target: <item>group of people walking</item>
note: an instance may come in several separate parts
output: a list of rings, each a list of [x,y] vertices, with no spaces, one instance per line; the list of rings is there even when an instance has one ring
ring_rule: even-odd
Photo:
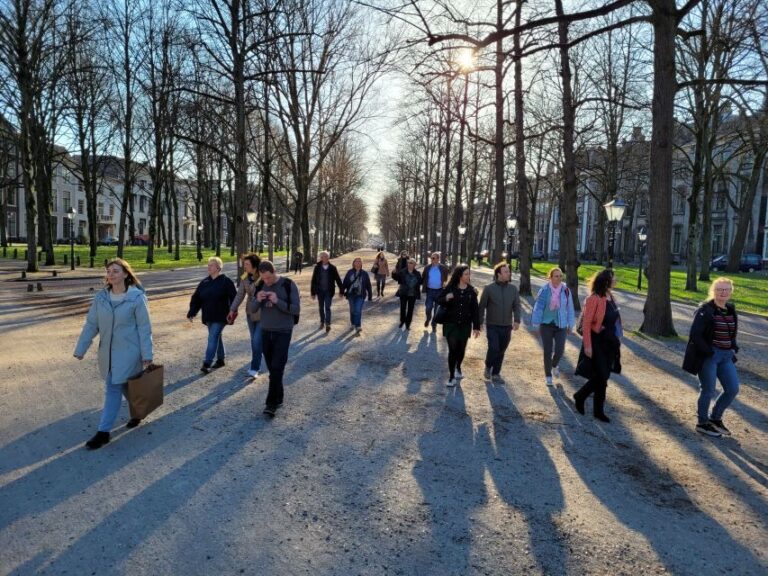
[[[480,291],[471,284],[471,269],[462,263],[450,271],[440,260],[440,253],[432,253],[429,264],[419,271],[415,260],[402,252],[391,274],[385,253],[377,253],[370,272],[375,277],[377,298],[384,298],[387,279],[397,281],[400,304],[400,329],[411,327],[416,301],[425,295],[425,326],[435,332],[439,323],[447,343],[448,387],[453,387],[463,378],[462,365],[469,339],[485,329],[487,341],[483,378],[496,383],[504,383],[500,372],[513,334],[521,326],[521,303],[517,287],[511,281],[511,269],[505,261],[493,267],[493,281]],[[242,258],[244,272],[237,286],[222,272],[223,262],[217,257],[208,259],[208,275],[199,283],[190,300],[187,317],[191,323],[199,312],[209,333],[200,371],[206,374],[225,365],[224,328],[234,323],[244,300],[251,347],[248,375],[255,378],[262,374],[262,356],[270,377],[263,413],[273,418],[284,400],[283,379],[294,326],[298,323],[301,310],[299,289],[291,279],[278,275],[272,262],[248,253]],[[538,331],[543,351],[544,384],[551,387],[558,374],[567,336],[575,329],[583,337],[575,372],[588,380],[572,397],[576,410],[583,415],[590,395],[594,417],[604,423],[611,422],[605,411],[607,385],[612,373],[621,373],[621,341],[623,334],[620,311],[612,293],[617,281],[612,269],[605,269],[591,278],[581,316],[576,320],[573,294],[565,284],[561,269],[554,267],[533,302],[531,328]],[[93,300],[73,356],[82,360],[97,333],[100,337],[98,360],[105,387],[104,406],[96,434],[85,445],[96,450],[108,442],[129,379],[141,373],[153,361],[153,342],[147,298],[139,280],[128,263],[118,257],[107,264],[105,285]],[[736,370],[738,318],[731,300],[733,282],[725,277],[713,281],[707,301],[696,311],[683,364],[685,371],[698,375],[700,386],[696,431],[711,436],[730,435],[722,416],[740,390]],[[309,294],[318,303],[320,329],[330,332],[332,323],[332,302],[337,293],[348,301],[350,325],[356,336],[361,336],[364,303],[373,299],[372,281],[358,256],[342,279],[328,252],[321,252],[312,272]],[[132,418],[125,426],[132,429],[141,422]],[[725,390],[718,396],[716,390],[717,379]]]

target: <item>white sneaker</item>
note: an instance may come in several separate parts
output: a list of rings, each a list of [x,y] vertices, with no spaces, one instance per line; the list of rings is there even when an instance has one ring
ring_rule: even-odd
[[[552,373],[552,377],[557,378],[561,377],[560,376],[560,371],[558,367],[556,366],[554,367],[553,367],[551,371]]]
[[[256,370],[250,369],[248,371],[248,375],[253,378],[255,378],[259,376],[260,372]]]
[[[455,380],[459,380],[463,379],[463,375],[461,371],[457,367],[455,374]]]
[[[553,380],[551,376],[547,376],[546,379],[546,385],[550,387],[553,386]]]
[[[446,384],[447,387],[452,388],[455,386],[455,379],[449,379],[447,383]]]

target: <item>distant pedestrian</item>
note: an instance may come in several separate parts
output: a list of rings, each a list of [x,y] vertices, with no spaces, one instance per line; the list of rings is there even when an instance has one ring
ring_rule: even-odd
[[[472,333],[477,338],[480,329],[479,310],[477,291],[470,283],[471,275],[469,267],[465,265],[459,265],[454,270],[448,283],[438,298],[438,303],[445,308],[445,315],[443,323],[443,334],[447,340],[448,352],[449,379],[446,385],[453,388],[458,380],[463,378],[461,367],[465,354],[467,342]]]
[[[297,322],[300,312],[300,295],[296,284],[288,278],[283,278],[276,274],[274,266],[271,261],[265,260],[259,264],[260,281],[256,295],[256,308],[261,311],[261,320],[263,351],[269,373],[269,387],[263,412],[270,417],[275,416],[277,409],[283,404],[284,396],[283,378],[294,326]]]
[[[422,274],[423,287],[426,294],[425,308],[426,316],[424,327],[427,328],[432,322],[432,331],[436,332],[436,324],[433,319],[434,317],[434,312],[437,307],[437,300],[449,276],[449,268],[440,262],[441,254],[438,252],[433,252],[430,257],[430,263],[423,269]]]
[[[573,299],[570,290],[563,282],[563,274],[560,268],[554,267],[547,273],[548,281],[538,292],[533,309],[531,323],[534,328],[538,327],[543,349],[544,359],[545,382],[547,386],[553,386],[553,376],[557,378],[560,374],[558,364],[563,355],[567,336],[571,331],[575,323],[575,316]]]
[[[410,259],[406,268],[397,272],[397,278],[399,285],[397,295],[400,300],[400,321],[399,328],[405,326],[406,330],[410,329],[416,300],[420,299],[422,279],[420,272],[416,270],[416,259]]]
[[[372,287],[368,273],[362,269],[362,259],[358,257],[353,260],[352,268],[347,272],[343,281],[342,292],[349,302],[350,316],[350,321],[356,332],[356,336],[360,335],[362,328],[362,312],[364,302],[367,294],[368,301],[372,301]]]
[[[383,251],[379,251],[375,258],[372,270],[376,280],[377,289],[377,297],[383,297],[387,278],[389,275],[389,268],[387,258]]]
[[[153,361],[153,340],[147,299],[140,283],[129,264],[124,259],[116,258],[108,262],[106,269],[106,285],[93,299],[73,355],[79,360],[83,359],[95,336],[99,334],[98,363],[101,377],[105,379],[105,392],[103,410],[96,434],[86,442],[86,449],[98,449],[110,441],[110,432],[121,405],[122,396],[127,394],[127,381],[141,373]],[[132,428],[139,424],[139,419],[130,419],[125,427]]]
[[[511,272],[507,263],[503,262],[494,266],[494,282],[484,287],[479,302],[479,317],[481,326],[485,322],[488,347],[486,355],[484,375],[485,379],[500,383],[504,382],[500,374],[505,353],[511,341],[512,331],[519,329],[521,317],[520,312],[520,301],[517,287],[511,281]]]
[[[605,413],[604,407],[606,396],[607,383],[611,373],[620,373],[620,339],[623,335],[619,310],[611,292],[616,282],[613,270],[605,269],[591,278],[588,285],[591,293],[585,301],[582,313],[583,340],[576,372],[589,380],[573,395],[576,407],[581,414],[585,413],[585,401],[593,393],[593,414],[596,419],[607,423],[611,421]]]
[[[292,267],[294,274],[301,274],[303,267],[303,253],[300,251],[295,251],[293,258],[293,263]]]
[[[230,306],[230,310],[227,319],[227,324],[232,324],[237,316],[240,304],[245,300],[246,304],[246,323],[249,331],[252,355],[248,371],[248,375],[254,378],[260,375],[261,371],[262,347],[262,338],[260,322],[260,311],[256,309],[255,296],[259,279],[258,267],[261,261],[260,257],[255,252],[243,256],[243,263],[244,273],[237,290],[236,296]]]
[[[714,280],[709,288],[709,297],[695,313],[683,364],[685,370],[699,377],[700,391],[697,408],[698,420],[696,430],[703,434],[711,436],[731,436],[730,432],[723,422],[723,414],[739,393],[739,380],[735,365],[739,348],[737,344],[738,318],[735,305],[729,301],[733,293],[733,282],[729,278],[721,277]],[[718,379],[723,389],[721,394],[717,396],[716,383]],[[717,397],[716,402],[710,414],[711,403]]]
[[[226,353],[222,335],[224,329],[226,325],[231,306],[237,295],[237,289],[231,279],[222,273],[223,263],[221,259],[216,256],[209,258],[207,266],[209,275],[199,283],[191,298],[187,318],[191,323],[198,312],[202,310],[202,323],[208,327],[208,341],[204,359],[201,369],[202,373],[209,373],[212,368],[219,368],[224,366]],[[214,365],[214,355],[217,359]]]
[[[399,257],[397,260],[393,274],[398,272],[402,269],[404,269],[407,267],[407,263],[410,258],[408,253],[406,250],[402,250]]]
[[[317,299],[319,307],[320,323],[320,329],[325,328],[326,333],[331,331],[331,311],[332,301],[335,294],[336,288],[338,286],[341,298],[343,285],[337,267],[330,262],[330,254],[326,251],[322,251],[319,255],[320,259],[314,267],[310,285],[310,292],[313,300]]]

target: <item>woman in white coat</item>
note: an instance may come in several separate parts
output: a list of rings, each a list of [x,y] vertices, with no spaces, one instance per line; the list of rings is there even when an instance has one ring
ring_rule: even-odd
[[[118,257],[108,262],[105,287],[96,294],[90,308],[82,331],[74,352],[75,358],[82,360],[96,335],[99,334],[98,363],[101,375],[105,380],[105,395],[104,406],[97,432],[86,444],[87,449],[97,449],[109,442],[110,433],[121,404],[121,397],[127,392],[127,381],[141,373],[153,360],[152,334],[147,299],[139,281],[127,262]],[[139,420],[131,419],[127,424],[128,429],[139,425]]]

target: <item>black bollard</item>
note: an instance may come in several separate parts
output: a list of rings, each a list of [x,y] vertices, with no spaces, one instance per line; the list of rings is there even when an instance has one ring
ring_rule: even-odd
[[[21,279],[26,279],[27,275],[26,277],[26,271],[22,271],[21,274]]]
[[[69,255],[65,254],[63,256],[63,264],[66,265],[68,264],[68,256]]]
[[[26,261],[28,258],[28,250],[24,250],[24,260]]]
[[[34,287],[33,284],[29,283],[27,287],[27,292],[32,292],[34,291]]]
[[[39,292],[43,291],[42,283],[41,282],[37,282],[37,291]]]
[[[80,266],[81,264],[80,257],[78,254],[76,257],[76,266]]]
[[[108,263],[108,259],[106,257],[104,260],[104,266],[106,267]]]
[[[18,259],[18,249],[16,248],[14,248],[13,254],[13,258],[16,259]]]
[[[90,266],[88,267],[93,268],[94,266],[94,258],[92,255],[90,258]]]
[[[53,270],[52,272],[52,276],[55,277],[57,277],[57,270]]]

